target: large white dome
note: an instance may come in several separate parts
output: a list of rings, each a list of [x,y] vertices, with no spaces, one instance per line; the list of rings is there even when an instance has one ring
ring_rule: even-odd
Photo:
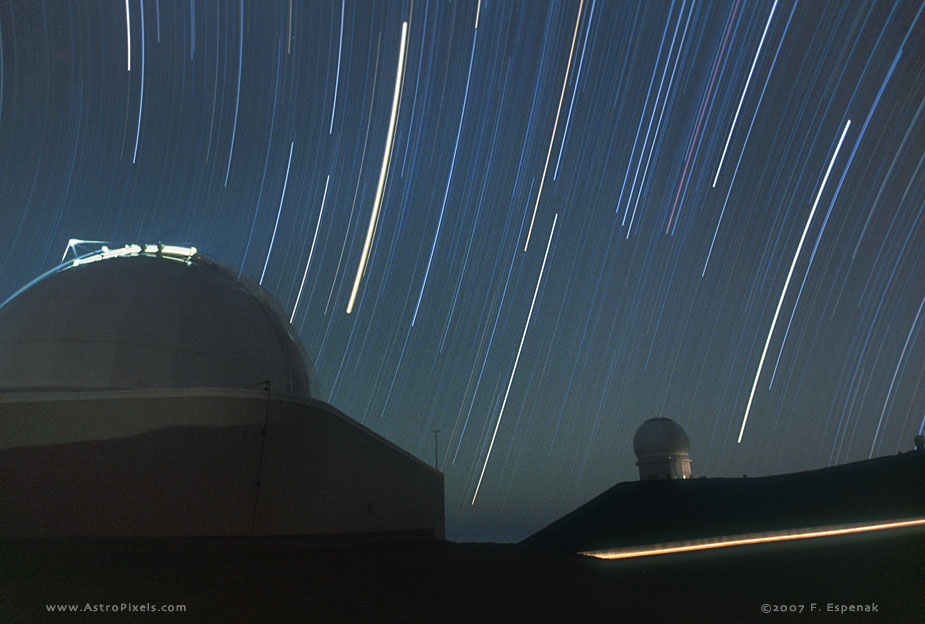
[[[180,257],[159,253],[100,254],[47,275],[0,306],[0,391],[151,389],[203,387],[228,388],[260,387],[269,379],[272,392],[309,396],[309,365],[289,327],[261,288],[240,282],[228,272],[198,256]]]

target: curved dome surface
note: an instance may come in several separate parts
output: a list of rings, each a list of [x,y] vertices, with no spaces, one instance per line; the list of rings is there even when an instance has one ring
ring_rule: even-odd
[[[244,284],[216,265],[196,256],[180,260],[157,253],[107,257],[72,265],[40,279],[0,307],[0,391],[54,390],[162,389],[200,387],[227,388],[259,388],[270,379],[272,392],[309,396],[309,366],[289,328],[262,289]]]
[[[657,456],[668,456],[689,455],[690,449],[690,443],[687,435],[683,428],[672,420],[665,418],[655,418],[646,421],[639,427],[634,436],[633,441],[634,451],[638,458]]]

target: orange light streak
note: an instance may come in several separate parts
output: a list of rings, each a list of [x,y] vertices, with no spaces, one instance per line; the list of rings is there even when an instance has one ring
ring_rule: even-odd
[[[579,552],[578,554],[609,560],[704,550],[734,546],[797,540],[859,533],[925,525],[925,518],[916,518],[909,520],[870,524],[840,525],[788,531],[748,534],[715,538],[708,538],[703,540],[671,542],[643,547],[618,549],[609,549]]]

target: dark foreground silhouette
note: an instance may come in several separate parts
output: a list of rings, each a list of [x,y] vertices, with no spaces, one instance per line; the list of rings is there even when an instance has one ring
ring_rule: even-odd
[[[187,543],[162,541],[135,544],[98,542],[4,543],[0,548],[0,622],[654,622],[826,622],[925,622],[925,595],[922,591],[925,532],[919,528],[778,544],[764,544],[618,561],[602,561],[568,553],[533,550],[523,545],[413,542],[282,552],[259,552],[237,541],[234,552],[206,552]],[[131,612],[133,606],[183,605],[184,613]],[[78,605],[77,613],[48,612],[46,605]],[[875,611],[837,613],[842,606],[860,605]],[[804,612],[779,612],[781,607]]]

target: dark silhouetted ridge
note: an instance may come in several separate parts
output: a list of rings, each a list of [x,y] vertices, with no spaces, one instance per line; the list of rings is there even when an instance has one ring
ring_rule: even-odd
[[[879,458],[811,471],[756,478],[698,478],[687,480],[636,481],[620,483],[523,541],[531,547],[575,552],[769,531],[775,531],[865,522],[887,521],[925,515],[925,451],[913,451],[901,455]]]

